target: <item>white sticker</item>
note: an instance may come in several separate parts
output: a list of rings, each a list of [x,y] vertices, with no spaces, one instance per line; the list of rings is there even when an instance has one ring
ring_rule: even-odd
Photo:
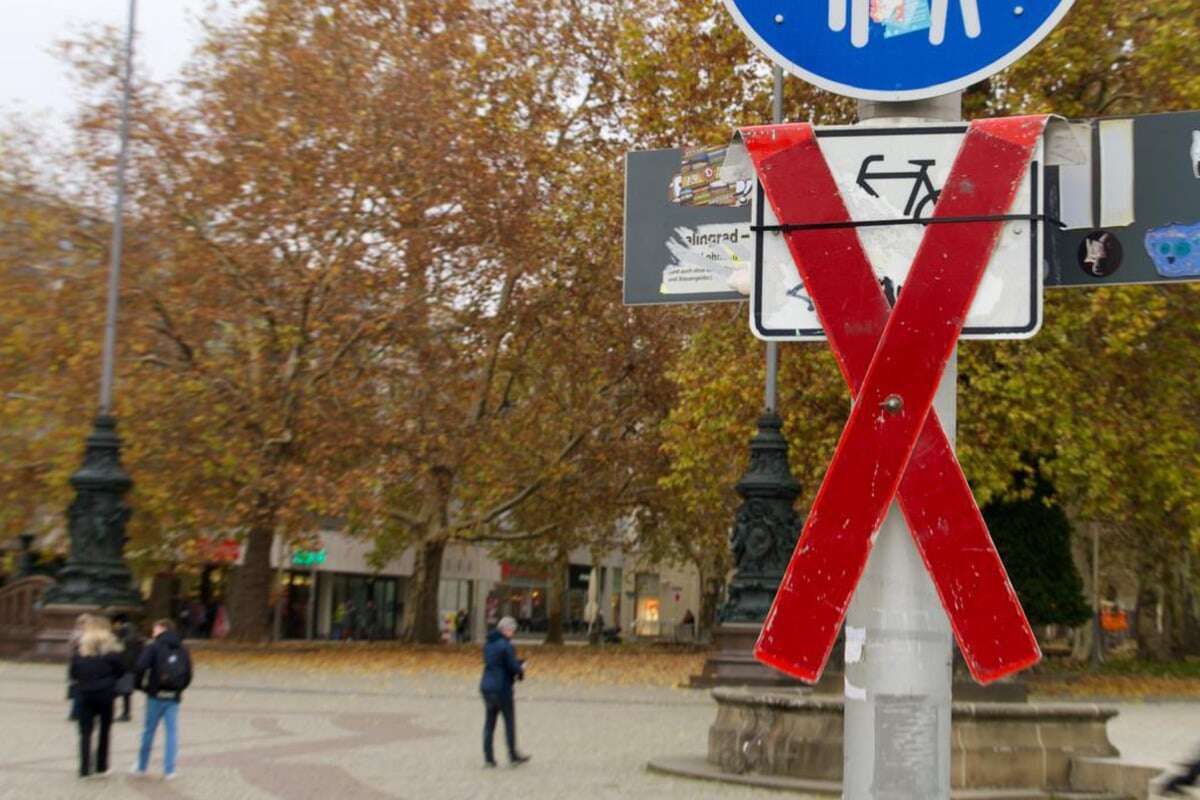
[[[855,687],[846,676],[844,685],[845,699],[852,700],[867,701],[867,692],[865,688]]]
[[[866,634],[866,629],[846,626],[845,631],[845,663],[852,664],[857,663],[862,660],[863,649],[865,644]]]

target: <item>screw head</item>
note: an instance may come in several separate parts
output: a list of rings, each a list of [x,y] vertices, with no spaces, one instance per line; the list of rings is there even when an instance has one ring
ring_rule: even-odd
[[[898,414],[903,408],[903,400],[898,394],[891,394],[883,401],[882,405],[887,412],[891,414]]]
[[[783,14],[775,14],[774,20],[776,24],[783,24],[785,18]]]

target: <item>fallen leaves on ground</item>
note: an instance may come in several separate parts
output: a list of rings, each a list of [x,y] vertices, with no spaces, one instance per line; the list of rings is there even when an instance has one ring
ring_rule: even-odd
[[[1113,675],[1098,674],[1067,677],[1058,676],[1029,682],[1033,699],[1078,699],[1107,698],[1137,700],[1162,699],[1200,699],[1200,679],[1165,676],[1141,675]]]
[[[480,647],[470,645],[421,646],[390,643],[334,642],[298,642],[256,646],[206,642],[192,648],[197,665],[227,670],[280,670],[315,675],[333,673],[365,675],[396,673],[407,675],[479,676],[482,664]],[[596,647],[576,646],[525,646],[517,642],[518,657],[527,659],[530,673],[545,681],[602,685],[673,686],[686,683],[690,675],[699,674],[708,653],[702,650],[633,645]]]

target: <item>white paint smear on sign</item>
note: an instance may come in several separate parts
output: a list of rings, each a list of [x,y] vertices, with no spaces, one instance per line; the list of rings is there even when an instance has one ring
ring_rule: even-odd
[[[730,280],[739,269],[745,269],[753,263],[754,239],[749,223],[741,224],[715,224],[676,228],[667,245],[671,260],[664,268],[661,289],[662,294],[688,294],[730,292]]]

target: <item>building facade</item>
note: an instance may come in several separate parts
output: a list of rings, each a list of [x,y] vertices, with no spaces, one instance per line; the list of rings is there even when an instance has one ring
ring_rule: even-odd
[[[270,562],[277,575],[273,604],[275,637],[279,639],[394,639],[401,636],[406,595],[413,568],[413,553],[409,549],[382,565],[371,560],[372,543],[327,529],[303,549],[293,548],[277,537]],[[680,625],[690,611],[693,618],[699,609],[700,584],[695,570],[645,562],[618,551],[594,562],[589,550],[581,549],[571,554],[565,578],[567,592],[563,631],[569,636],[584,637],[597,611],[605,628],[619,627],[623,639],[691,640],[691,625]],[[478,642],[502,616],[512,616],[518,623],[520,636],[546,633],[552,576],[546,567],[511,564],[494,559],[487,548],[471,545],[450,545],[444,553],[438,596],[438,614],[445,641],[456,639],[459,617],[466,613],[465,638]],[[210,551],[226,553],[225,563],[205,563],[199,581],[176,604],[192,621],[207,617],[208,627],[184,624],[198,635],[214,635],[213,622],[228,580],[234,580],[241,555],[233,542]]]

